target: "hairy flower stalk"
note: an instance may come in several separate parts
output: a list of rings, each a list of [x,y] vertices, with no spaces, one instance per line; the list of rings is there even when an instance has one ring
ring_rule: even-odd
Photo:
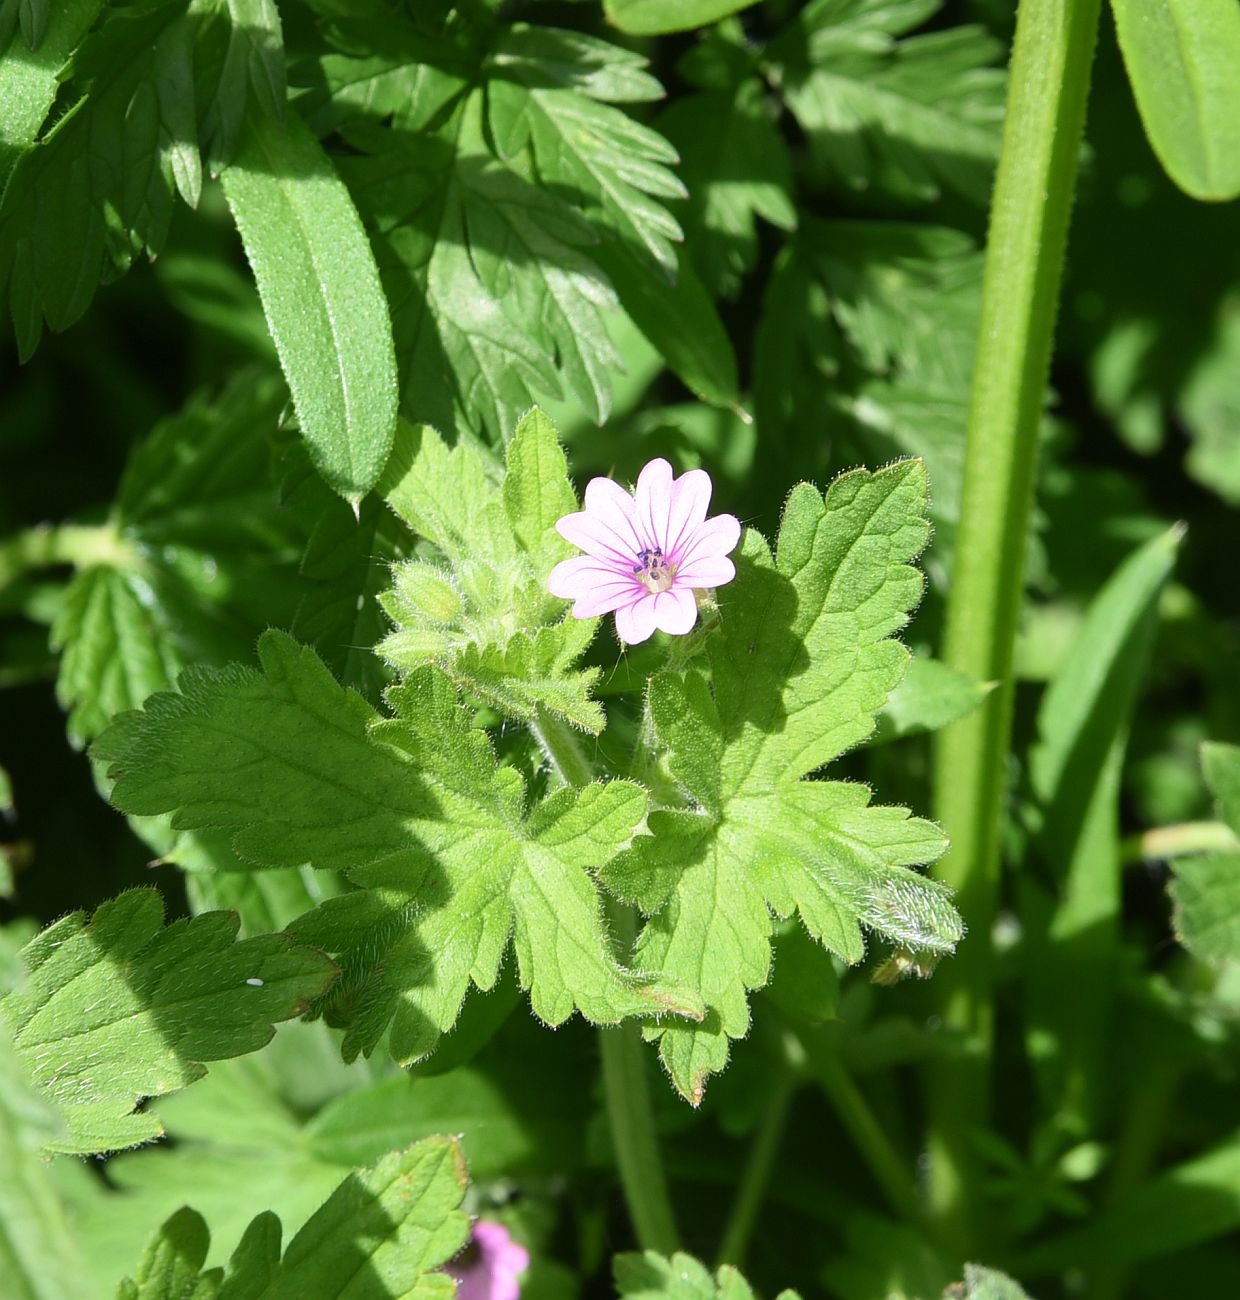
[[[698,620],[698,592],[730,582],[736,573],[729,555],[740,539],[740,523],[732,514],[706,518],[713,487],[709,474],[697,468],[675,478],[670,463],[659,457],[643,467],[632,495],[608,478],[594,478],[586,487],[583,510],[561,517],[556,526],[561,535],[586,553],[557,564],[548,578],[552,594],[574,601],[573,617],[588,618],[615,612],[617,636],[627,644],[646,642],[656,629],[677,635],[689,632]]]

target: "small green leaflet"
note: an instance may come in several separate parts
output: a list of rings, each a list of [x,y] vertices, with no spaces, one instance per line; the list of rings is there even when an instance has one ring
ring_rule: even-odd
[[[989,198],[991,174],[998,154],[1004,102],[1005,73],[993,66],[1002,46],[980,26],[964,25],[910,37],[905,34],[939,11],[942,0],[813,0],[769,47],[764,62],[809,140],[813,162],[824,179],[853,192],[872,188],[906,202],[923,203],[937,199],[945,188],[983,206]]]
[[[455,1022],[468,987],[492,988],[511,935],[522,987],[529,990],[534,1013],[553,1026],[578,1010],[598,1024],[635,1015],[702,1014],[697,998],[674,979],[621,969],[612,955],[592,874],[628,842],[647,809],[641,787],[621,781],[562,791],[528,808],[522,778],[513,768],[497,767],[488,737],[472,727],[453,683],[435,666],[419,667],[388,695],[397,716],[384,720],[360,697],[339,687],[314,653],[275,631],[259,641],[263,675],[242,669],[184,674],[180,694],[157,694],[140,713],[123,714],[96,744],[96,755],[109,761],[116,806],[133,813],[175,812],[175,828],[219,827],[230,832],[237,853],[260,866],[342,869],[361,889],[323,904],[288,929],[298,939],[339,955],[345,972],[332,1001],[353,1021],[343,1047],[348,1057],[373,1050],[388,1028],[391,1053],[403,1063],[426,1055]]]
[[[203,145],[214,175],[231,162],[243,134],[247,102],[253,102],[261,113],[282,122],[285,113],[286,78],[281,19],[274,0],[206,0],[203,6],[200,62],[211,65],[216,74],[206,89],[206,106],[202,124]]]
[[[686,189],[669,168],[679,160],[675,150],[659,133],[641,125],[605,101],[615,97],[614,81],[583,77],[570,84],[553,66],[562,59],[563,43],[555,45],[556,32],[525,28],[526,59],[501,64],[504,76],[488,85],[488,124],[501,157],[508,160],[528,146],[540,184],[553,189],[563,187],[573,194],[589,218],[635,251],[643,253],[670,278],[677,264],[673,244],[683,238],[681,228],[660,200],[685,198]],[[542,58],[529,57],[536,40],[553,42]],[[594,41],[592,63],[608,47]],[[634,56],[624,51],[619,60],[631,67]],[[621,93],[626,100],[634,96],[627,87]],[[554,70],[547,71],[548,53]]]
[[[223,175],[224,189],[255,275],[267,320],[293,397],[302,433],[324,478],[342,496],[356,504],[375,483],[391,450],[397,408],[397,375],[389,315],[374,258],[350,194],[316,139],[293,114],[283,128],[271,119],[251,115],[248,131],[233,163]]]
[[[470,1217],[460,1208],[468,1180],[463,1156],[456,1139],[435,1136],[383,1157],[372,1167],[353,1171],[293,1238],[281,1256],[281,1224],[269,1211],[252,1220],[225,1269],[203,1270],[211,1238],[205,1220],[191,1208],[183,1208],[164,1223],[144,1253],[133,1278],[126,1278],[118,1292],[118,1300],[294,1300],[313,1295],[318,1300],[363,1296],[375,1300],[415,1297],[419,1300],[451,1300],[456,1284],[447,1274],[436,1271],[466,1243]]]
[[[696,1259],[679,1251],[670,1259],[648,1250],[642,1253],[619,1254],[615,1257],[613,1267],[616,1285],[624,1300],[754,1300],[754,1293],[744,1277],[733,1266],[723,1265],[714,1275]],[[796,1292],[784,1289],[775,1300],[800,1300]]]
[[[118,1149],[159,1137],[163,1128],[153,1112],[133,1113],[137,1101],[183,1087],[206,1073],[204,1063],[254,1051],[272,1038],[274,1022],[297,1016],[334,980],[336,970],[322,954],[294,946],[286,935],[268,935],[236,943],[237,917],[228,913],[208,913],[163,927],[163,905],[155,891],[140,888],[101,905],[89,922],[81,912],[71,914],[40,933],[23,951],[28,980],[0,1004],[12,1030],[15,1047],[36,1086],[65,1119],[69,1133],[49,1139],[48,1149],[86,1154]]]
[[[838,478],[825,497],[805,483],[788,496],[775,561],[761,538],[749,531],[743,541],[736,581],[720,592],[721,629],[707,642],[711,681],[696,671],[652,678],[647,707],[670,775],[684,793],[687,806],[651,812],[649,832],[601,873],[607,885],[651,915],[635,951],[638,966],[680,978],[701,995],[709,1010],[701,1026],[650,1026],[677,1089],[696,1105],[708,1074],[724,1068],[730,1041],[749,1029],[747,990],[764,986],[770,975],[772,918],[797,910],[811,935],[844,960],[854,964],[864,955],[863,926],[912,952],[950,953],[963,930],[945,887],[907,868],[937,859],[946,845],[939,828],[896,807],[870,807],[870,790],[854,783],[802,779],[870,735],[875,716],[905,672],[909,653],[893,638],[922,594],[923,577],[911,564],[927,542],[925,469],[919,461],[903,461],[876,473],[857,470]]]
[[[103,5],[103,0],[59,0],[50,30],[41,32],[39,41],[32,41],[25,27],[27,8],[22,6],[23,30],[11,29],[6,33],[0,18],[0,47],[7,45],[0,60],[0,188],[4,184],[20,153],[32,145],[51,107],[60,84],[58,75],[73,50],[94,21]],[[6,11],[11,23],[15,0],[8,0]],[[25,48],[15,48],[20,41]]]
[[[961,671],[934,659],[918,657],[913,659],[904,678],[894,690],[877,718],[877,727],[871,743],[877,743],[920,732],[937,730],[973,712],[993,689],[993,683],[981,683]]]
[[[708,288],[715,293],[735,298],[744,274],[752,269],[759,253],[755,217],[759,217],[788,232],[797,228],[797,213],[792,196],[792,164],[788,147],[775,125],[768,92],[756,77],[747,77],[731,88],[682,97],[658,121],[659,130],[679,149],[685,161],[681,171],[689,192],[685,224],[690,233],[688,246]]]
[[[1168,889],[1174,905],[1173,926],[1182,944],[1198,957],[1216,962],[1240,960],[1240,848],[1235,851],[1180,857],[1173,862],[1174,879]],[[1201,755],[1204,775],[1226,825],[1240,838],[1240,746],[1215,742],[1202,745]]]
[[[528,722],[543,708],[592,733],[604,727],[603,710],[588,694],[599,670],[572,668],[596,632],[598,619],[576,620],[564,614],[565,602],[548,593],[546,581],[553,564],[576,552],[555,530],[556,519],[578,508],[551,420],[535,407],[520,423],[506,453],[507,471],[497,483],[481,453],[463,442],[450,451],[432,429],[404,430],[384,485],[388,502],[407,525],[438,548],[442,561],[412,560],[393,568],[394,587],[381,600],[397,627],[376,649],[398,670],[405,673],[425,663],[436,663],[461,687],[509,717]]]

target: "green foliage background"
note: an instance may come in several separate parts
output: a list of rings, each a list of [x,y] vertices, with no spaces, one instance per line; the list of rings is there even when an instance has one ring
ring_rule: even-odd
[[[1240,1293],[1240,1140],[1237,1136],[1240,657],[1240,261],[1235,200],[1199,204],[1175,187],[1226,200],[1237,146],[1201,152],[1223,127],[1155,96],[1160,50],[1101,25],[1028,543],[996,962],[995,1122],[975,1135],[981,1229],[964,1249],[927,1225],[918,1191],[927,1066],[969,1050],[942,1029],[934,980],[885,983],[909,953],[861,949],[857,919],[805,921],[833,958],[790,922],[791,867],[753,887],[733,827],[746,799],[760,840],[843,779],[872,784],[881,804],[930,810],[930,737],[987,692],[934,661],[951,580],[991,181],[1000,144],[1012,7],[994,0],[711,0],[421,4],[387,0],[6,0],[0,7],[0,366],[0,981],[34,1034],[69,969],[116,977],[138,1001],[183,979],[159,963],[191,933],[207,953],[234,941],[209,910],[235,910],[242,959],[266,981],[252,1013],[219,1015],[205,986],[183,1023],[211,1022],[211,1051],[162,1052],[182,1021],[135,1023],[132,1076],[112,1093],[75,1092],[67,1120],[26,1080],[1,1073],[0,1260],[30,1295],[110,1294],[126,1273],[151,1296],[229,1265],[227,1288],[260,1260],[272,1295],[299,1285],[295,1234],[321,1205],[347,1226],[400,1164],[438,1179],[409,1283],[457,1249],[460,1189],[420,1139],[459,1133],[473,1181],[466,1209],[504,1220],[535,1254],[526,1296],[824,1294],[848,1300],[1016,1293],[965,1256],[1016,1274],[1035,1296],[1153,1296]],[[167,768],[176,798],[105,801],[103,767],[84,752],[112,718],[194,670],[198,702],[244,681],[253,732],[277,733],[259,707],[259,636],[274,627],[315,648],[350,697],[305,671],[360,736],[398,673],[430,699],[446,681],[467,692],[491,748],[449,693],[436,716],[455,740],[437,776],[498,842],[517,773],[537,796],[549,782],[523,727],[548,713],[581,729],[604,762],[624,755],[641,728],[640,690],[662,651],[572,642],[536,577],[562,554],[537,521],[569,509],[561,464],[525,463],[517,423],[535,403],[558,430],[578,490],[596,472],[628,483],[653,455],[712,472],[715,504],[793,552],[799,512],[846,469],[920,457],[930,480],[928,586],[905,637],[916,658],[869,744],[853,750],[898,672],[873,665],[831,704],[863,719],[856,731],[727,784],[742,757],[718,684],[760,635],[737,620],[711,645],[718,709],[695,669],[656,678],[650,717],[670,756],[646,784],[689,793],[714,821],[650,841],[613,858],[645,809],[634,786],[557,796],[564,819],[590,823],[603,882],[620,897],[662,904],[660,853],[734,875],[710,899],[747,924],[759,955],[712,946],[730,1019],[648,1029],[682,1093],[717,1072],[698,1110],[678,1100],[647,1051],[659,1133],[688,1252],[712,1262],[746,1161],[776,1161],[747,1237],[747,1279],[639,1255],[624,1208],[603,1111],[597,1043],[579,1016],[553,1034],[529,1018],[511,958],[489,996],[420,1002],[400,1060],[440,1047],[406,1075],[371,1048],[407,988],[365,975],[375,927],[412,968],[390,910],[354,919],[362,936],[319,1019],[285,1024],[323,989],[325,962],[279,933],[299,916],[348,916],[361,895],[329,863],[314,874],[272,829],[258,871],[242,870],[218,818],[161,820],[204,796],[207,774]],[[533,1005],[552,1024],[579,1008],[600,1022],[650,1003],[692,1009],[664,914],[636,950],[667,985],[608,968],[588,994],[541,967]],[[53,1077],[93,1059],[95,1026],[50,1040]],[[542,823],[490,867],[507,882],[538,869]],[[751,539],[737,591],[797,575]],[[164,1126],[173,1140],[92,1163],[36,1155],[142,1142]],[[358,785],[390,780],[391,750],[358,739]],[[42,945],[57,954],[25,985],[17,950],[62,916]],[[161,754],[134,722],[96,758]],[[933,883],[920,878],[928,930],[957,937]],[[942,837],[915,817],[907,862],[936,858]],[[176,1218],[138,1271],[145,1240],[186,1202],[207,1222]],[[297,652],[268,632],[265,668]],[[821,827],[804,822],[798,860],[820,847]],[[893,566],[915,558],[925,530],[890,552]],[[686,876],[677,916],[705,905]],[[799,780],[832,757],[831,782]]]

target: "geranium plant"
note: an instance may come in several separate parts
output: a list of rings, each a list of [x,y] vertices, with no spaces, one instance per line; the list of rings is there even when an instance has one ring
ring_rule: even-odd
[[[0,556],[0,1298],[630,1300],[929,1300],[1230,1294],[1240,1191],[1235,1095],[1240,818],[1234,510],[1240,499],[1234,208],[1240,187],[1240,12],[1234,0],[1112,0],[1105,24],[1100,0],[727,0],[0,0],[0,296],[5,304]]]

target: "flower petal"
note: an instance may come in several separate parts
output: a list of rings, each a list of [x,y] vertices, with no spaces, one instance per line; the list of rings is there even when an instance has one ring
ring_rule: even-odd
[[[644,589],[633,584],[614,583],[608,586],[600,586],[588,594],[578,598],[571,611],[575,618],[588,618],[611,612],[646,595]]]
[[[654,598],[654,624],[661,630],[672,635],[682,635],[690,631],[697,621],[698,611],[696,599],[688,588],[674,588],[657,594]]]
[[[637,561],[638,544],[632,526],[621,521],[625,533],[617,533],[612,519],[602,519],[593,511],[580,510],[555,521],[556,532],[595,559],[609,565],[618,572],[626,568],[630,573]]]
[[[700,556],[676,569],[675,585],[696,589],[721,586],[731,581],[735,576],[735,566],[733,561],[725,556]]]
[[[705,520],[713,489],[711,477],[705,470],[695,469],[686,472],[673,482],[671,489],[669,511],[664,535],[661,541],[664,555],[674,563],[679,548],[686,544],[693,533]]]
[[[673,491],[673,471],[670,463],[661,457],[648,462],[641,472],[635,488],[635,524],[647,547],[660,547],[666,555],[665,541]]]
[[[627,644],[638,644],[649,639],[655,628],[655,596],[644,592],[639,599],[616,609],[616,631],[621,640]]]
[[[741,525],[735,516],[724,514],[708,520],[695,529],[688,539],[680,557],[680,565],[687,570],[700,558],[725,556],[735,549],[740,537]]]
[[[612,568],[587,555],[574,557],[561,562],[554,567],[548,579],[548,587],[552,594],[575,602],[572,613],[575,618],[588,618],[612,611],[622,604],[644,594],[644,590],[633,578],[631,574],[619,574]]]
[[[553,595],[563,598],[575,600],[594,590],[600,585],[616,581],[619,576],[613,568],[589,555],[581,555],[555,564],[548,577],[548,588]]]

